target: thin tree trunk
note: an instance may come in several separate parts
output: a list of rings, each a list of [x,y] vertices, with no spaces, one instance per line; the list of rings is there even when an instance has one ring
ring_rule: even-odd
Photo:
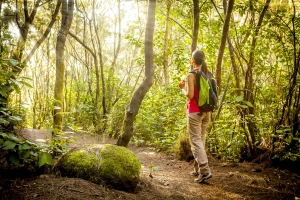
[[[20,31],[20,37],[18,42],[16,52],[15,50],[13,58],[19,61],[21,61],[25,48],[25,44],[27,40],[29,28],[33,21],[36,15],[41,0],[37,0],[34,4],[31,14],[29,14],[28,4],[28,0],[24,0],[23,2],[24,10],[24,15],[25,17],[24,22],[21,26],[18,13],[16,13],[16,22],[18,27]],[[21,72],[23,68],[21,66],[16,73],[20,73]],[[18,11],[18,5],[17,7],[18,1],[16,1],[16,7]]]
[[[237,95],[239,96],[241,92],[239,76],[239,72],[234,58],[234,48],[231,41],[230,34],[229,32],[227,35],[227,38],[228,48],[230,55],[232,67],[234,73],[235,81],[235,86],[237,89]],[[223,2],[224,12],[227,13],[227,0],[223,0]],[[228,86],[228,81],[226,86],[227,88]],[[225,95],[225,92],[224,93]]]
[[[216,79],[218,88],[218,92],[221,93],[222,89],[221,87],[222,85],[221,78],[222,68],[222,64],[223,56],[225,48],[226,41],[228,34],[230,24],[230,20],[233,7],[234,3],[234,0],[229,0],[227,11],[225,16],[225,20],[223,26],[222,32],[222,36],[218,53],[216,68]]]
[[[164,71],[165,85],[168,85],[169,83],[169,72],[168,56],[169,56],[168,52],[169,44],[168,46],[169,36],[169,31],[171,27],[170,20],[168,17],[166,19],[165,31],[164,40],[164,53],[163,58],[164,64],[163,62],[164,67]],[[167,3],[167,16],[169,16],[170,16],[170,14],[172,3],[173,2],[169,1]]]
[[[267,0],[263,9],[260,15],[259,20],[254,33],[251,46],[248,66],[246,71],[245,82],[244,96],[244,100],[248,101],[252,103],[253,107],[249,107],[249,108],[244,110],[244,114],[245,116],[249,114],[254,114],[254,99],[253,94],[254,90],[253,79],[253,72],[254,60],[255,50],[257,39],[261,25],[263,21],[264,16],[269,6],[271,0]],[[255,123],[250,120],[248,122],[248,126],[249,132],[251,136],[252,142],[253,145],[256,141],[255,136],[255,132],[256,126],[255,128]]]
[[[130,104],[126,107],[124,123],[123,124],[123,133],[118,137],[117,145],[122,146],[128,146],[130,140],[133,135],[133,123],[138,112],[141,104],[146,94],[151,87],[154,81],[154,71],[153,62],[154,58],[153,51],[153,38],[155,22],[155,16],[156,0],[149,0],[148,11],[148,16],[146,28],[145,39],[145,78],[143,82],[135,92],[131,100]]]
[[[55,98],[54,107],[55,105],[54,112],[53,124],[55,129],[61,130],[62,129],[63,117],[62,111],[63,105],[63,96],[64,78],[65,68],[64,61],[65,57],[64,56],[64,52],[66,40],[72,21],[73,17],[74,5],[74,0],[63,0],[62,3],[62,18],[60,30],[59,30],[57,38],[56,51],[56,78],[54,92],[54,100]]]
[[[199,24],[199,17],[200,13],[199,0],[193,0],[193,15],[194,19],[193,24],[194,22],[193,27],[192,41],[191,48],[191,54],[197,47],[198,36]],[[192,65],[191,68],[192,70]]]
[[[71,36],[78,42],[92,55],[94,62],[96,73],[96,97],[94,101],[94,107],[96,111],[97,118],[95,124],[96,127],[99,120],[100,122],[99,104],[100,87],[99,82],[99,66],[97,56],[95,52],[82,41],[74,34],[70,32],[69,33],[70,37]],[[89,94],[91,91],[91,84],[89,80]],[[93,47],[94,46],[94,42],[92,42]],[[90,26],[91,28],[91,25]],[[95,47],[94,48],[95,50]]]
[[[120,50],[121,46],[121,20],[120,5],[120,0],[118,0],[118,26],[119,24],[118,31],[118,43],[116,48],[114,44],[114,54],[113,61],[111,65],[112,72],[113,71],[115,71],[116,60],[117,60]],[[115,43],[116,39],[116,37],[114,41]]]
[[[62,2],[61,1],[63,0],[58,0],[55,10],[55,11],[52,16],[52,18],[42,37],[39,39],[33,48],[24,60],[23,63],[27,64],[26,63],[28,62],[35,52],[47,37],[49,34],[56,20],[60,7]]]
[[[93,19],[94,24],[94,28],[96,36],[96,39],[98,43],[98,50],[99,48],[98,54],[100,62],[100,71],[101,75],[102,91],[102,101],[103,117],[106,117],[107,112],[106,105],[106,88],[105,83],[104,70],[104,66],[102,50],[102,46],[100,38],[98,31],[98,29],[96,25],[95,8],[95,0],[93,2],[93,15],[94,21]],[[100,119],[101,118],[97,119],[100,120]],[[100,122],[99,120],[98,124]]]
[[[121,15],[120,0],[118,0],[118,22],[115,23],[114,45],[114,53],[113,60],[111,66],[111,70],[110,75],[107,79],[107,102],[109,102],[106,107],[107,107],[107,113],[110,113],[113,103],[110,102],[117,101],[117,96],[115,100],[113,100],[113,98],[115,95],[116,88],[114,86],[114,80],[109,77],[116,75],[115,74],[115,70],[117,58],[118,58],[121,46]],[[105,132],[106,127],[106,123],[105,123],[103,128],[103,132]],[[118,25],[118,34],[116,34],[117,30],[116,26]],[[116,43],[117,40],[117,45]]]
[[[297,50],[297,41],[298,39],[296,35],[295,24],[296,8],[294,2],[292,0],[293,4],[294,13],[292,20],[293,29],[291,30],[293,37],[293,44],[294,52],[293,50],[294,58],[294,66],[293,70],[289,84],[288,92],[285,98],[285,101],[282,107],[281,116],[278,122],[274,131],[276,136],[276,130],[278,130],[282,128],[282,126],[288,126],[292,127],[292,133],[293,137],[298,137],[299,133],[300,123],[299,117],[300,109],[300,88],[298,83],[297,82],[300,69],[300,49]],[[291,149],[296,147],[298,140],[294,140],[289,144],[288,149]],[[272,151],[274,151],[276,139],[276,137],[273,137]]]

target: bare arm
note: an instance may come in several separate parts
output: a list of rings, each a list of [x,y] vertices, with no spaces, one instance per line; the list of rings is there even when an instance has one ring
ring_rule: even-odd
[[[192,99],[194,96],[194,87],[196,80],[195,81],[195,76],[193,74],[189,73],[187,77],[187,91],[186,89],[186,85],[185,81],[184,81],[180,83],[179,84],[180,89],[181,87],[183,94],[184,92],[184,95],[190,99]]]
[[[195,83],[196,79],[195,81],[195,76],[191,73],[189,73],[187,77],[187,86],[188,88],[186,96],[190,99],[192,99],[194,96],[194,87]]]

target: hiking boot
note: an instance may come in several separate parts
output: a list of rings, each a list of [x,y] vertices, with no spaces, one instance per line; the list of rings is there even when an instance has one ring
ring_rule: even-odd
[[[198,176],[200,174],[198,173],[199,172],[194,171],[190,172],[190,175],[193,176]]]
[[[210,172],[205,174],[201,174],[198,176],[199,177],[194,180],[194,181],[199,183],[203,182],[203,181],[208,179],[212,177],[212,175]]]

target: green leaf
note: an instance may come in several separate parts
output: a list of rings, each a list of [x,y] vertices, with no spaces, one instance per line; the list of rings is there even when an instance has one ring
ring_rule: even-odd
[[[0,133],[1,136],[5,138],[8,138],[8,134],[6,133]],[[1,119],[1,118],[0,117],[0,119]]]
[[[19,63],[17,60],[11,59],[10,60],[10,64],[14,66],[17,66]]]
[[[8,118],[14,121],[22,121],[22,118],[18,116],[11,116]]]
[[[291,161],[296,161],[298,159],[294,156],[293,156],[291,157],[290,158]]]
[[[244,105],[240,105],[240,107],[244,108],[248,108],[248,106]]]
[[[173,141],[171,139],[167,139],[166,141],[167,143],[171,143]]]
[[[2,107],[0,107],[0,111],[7,111],[9,109]]]
[[[300,138],[295,137],[291,139],[296,140],[300,142]]]
[[[18,165],[19,165],[19,159],[17,155],[15,154],[11,154],[9,158],[9,159],[13,164]]]
[[[35,157],[39,155],[37,154],[39,153],[31,151],[30,154],[31,155]]]
[[[19,83],[28,87],[32,88],[34,87],[30,84],[24,81],[19,81]]]
[[[244,136],[242,135],[238,135],[237,137],[238,141],[243,142],[244,140]]]
[[[2,125],[7,126],[9,123],[10,125],[10,122],[0,117],[0,124],[4,124]]]
[[[24,152],[26,153],[23,154],[23,158],[26,159],[30,156],[31,152],[32,151],[28,150]]]
[[[48,164],[52,166],[54,165],[54,162],[52,156],[47,152],[41,152],[40,154],[39,163],[39,167],[44,166],[42,165]]]
[[[243,96],[238,96],[237,98],[236,96],[236,101],[239,102],[243,101]]]
[[[11,86],[14,90],[16,93],[20,93],[20,89],[18,85],[14,84],[11,84]]]
[[[21,148],[22,150],[26,150],[31,149],[32,146],[27,143],[23,144]]]
[[[15,142],[19,142],[19,139],[16,137],[14,136],[16,135],[10,134],[8,136],[9,141],[10,140],[11,140]]]
[[[249,106],[249,107],[253,107],[252,103],[247,101],[245,101],[243,102]]]
[[[9,34],[5,33],[3,34],[3,38],[7,39],[11,39],[13,37]]]
[[[3,88],[0,89],[0,93],[3,97],[7,97],[8,95],[9,94],[1,89]]]
[[[2,149],[7,150],[14,149],[14,148],[16,145],[16,143],[12,141],[8,140],[6,141],[5,141],[3,146],[5,147]]]
[[[291,138],[287,138],[286,137],[285,142],[290,143],[291,143],[292,139]]]
[[[4,142],[4,140],[0,138],[0,145],[1,147]]]

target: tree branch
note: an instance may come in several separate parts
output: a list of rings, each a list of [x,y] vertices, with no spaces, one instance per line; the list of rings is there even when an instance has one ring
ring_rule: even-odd
[[[160,9],[160,12],[165,16],[173,21],[178,25],[192,38],[194,37],[181,25],[181,24],[174,19],[169,16],[166,14]]]

